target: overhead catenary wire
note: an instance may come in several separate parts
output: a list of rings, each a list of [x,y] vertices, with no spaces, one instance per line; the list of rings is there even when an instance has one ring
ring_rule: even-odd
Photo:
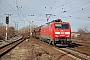
[[[16,5],[18,16],[22,17],[26,19],[27,19],[26,16],[21,15],[22,13],[22,9],[21,11],[22,6],[19,7],[18,2],[17,0],[16,1],[12,0],[16,3]]]
[[[18,1],[16,0],[16,5],[18,14],[19,16],[19,10]]]
[[[9,4],[6,0],[5,0],[4,0],[13,11],[17,14],[19,13]],[[18,16],[20,16],[19,14]]]
[[[86,2],[88,3],[85,3],[76,7],[72,8],[67,10],[67,12],[64,12],[66,13],[62,12],[55,15],[63,15],[61,14],[65,13],[63,14],[67,13],[70,11],[73,11],[74,8],[74,10],[78,8],[79,8],[88,4],[90,4],[90,2]],[[82,10],[78,11],[77,11],[73,13],[73,14],[81,11]],[[84,9],[83,7],[82,11]],[[65,17],[64,16],[64,18],[65,18]]]
[[[69,15],[73,15],[77,13],[83,12],[85,10],[87,10],[85,9],[90,7],[90,6],[88,6],[84,8],[83,9],[82,11],[82,8],[77,11],[76,11]]]
[[[66,0],[63,2],[58,6],[54,9],[52,9],[54,7],[51,7],[52,4],[54,5],[58,0],[56,0],[50,5],[50,7],[52,10],[50,13],[52,14],[56,9],[60,7],[64,4],[66,4],[66,3],[66,1],[67,3],[68,4],[69,3],[69,1],[68,3],[67,1],[69,0]],[[46,7],[45,6],[45,8],[46,8]],[[55,15],[55,14],[54,13],[54,15]]]
[[[65,0],[62,4],[58,6],[52,11],[50,12],[52,13],[58,8],[59,8],[63,5],[69,4],[72,0],[68,2],[66,1],[68,0]],[[85,5],[89,4],[90,2],[88,2],[86,3],[81,5],[73,8],[66,10],[68,11],[73,9],[78,8]]]
[[[5,14],[7,10],[9,12],[10,11],[6,5],[5,7],[6,3],[5,1],[2,2],[1,0],[1,6],[2,4],[1,8],[4,12]]]
[[[1,6],[0,5],[0,10],[4,13],[6,12],[3,10]],[[1,0],[0,3],[1,5]],[[1,13],[1,12],[0,11],[0,13]]]
[[[18,5],[18,1],[16,0],[17,1],[13,0],[15,2],[17,10],[18,15],[22,14],[21,13],[21,11],[19,12],[19,8],[21,10],[20,7]],[[22,6],[21,5],[21,7],[22,7]]]
[[[53,9],[53,11],[50,12],[53,13],[54,10],[60,7],[60,6],[62,6],[62,4],[67,4],[72,1],[67,2],[68,0],[65,0],[63,3],[54,9]],[[54,5],[58,0],[55,0],[52,4],[50,4],[50,9],[52,5]],[[47,8],[47,7],[44,7]],[[38,18],[39,18],[40,16]],[[67,2],[67,3],[66,2]],[[52,7],[53,8],[53,7]]]
[[[90,2],[88,2],[86,3],[73,8],[66,10],[69,11],[70,11],[74,9],[79,8],[85,5],[90,4]]]
[[[17,1],[13,0],[16,5],[18,6],[17,0],[15,0]]]
[[[77,5],[69,9],[66,9],[66,12],[63,12],[61,11],[61,13],[55,14],[56,16],[59,16],[60,18],[68,18],[68,17],[72,17],[72,14],[76,14],[77,12],[79,14],[83,12],[85,12],[83,10],[84,10],[89,7],[88,4],[90,4],[90,2],[85,2],[86,3],[80,4],[80,5]],[[67,4],[70,4],[71,3],[71,1],[74,1],[72,0],[68,2],[68,0],[65,0],[62,4],[56,7],[55,9],[52,9],[52,11],[50,13],[52,13],[57,10],[56,9],[61,8],[62,5],[65,5],[66,8]],[[67,16],[64,16],[64,17],[60,17],[60,15],[62,15],[62,14],[66,14]],[[89,19],[90,16],[88,16],[84,18],[88,18]],[[73,9],[77,11],[73,11]],[[67,13],[69,13],[69,15],[67,15]],[[88,7],[86,7],[87,5]],[[70,13],[70,11],[72,12]],[[55,1],[56,4],[56,1]],[[73,13],[71,14],[71,13]],[[78,9],[79,8],[79,9]],[[77,9],[77,10],[76,9]],[[81,15],[82,16],[82,15]],[[75,17],[75,16],[74,16]]]
[[[52,13],[58,8],[62,6],[62,4],[63,4],[68,0],[66,0],[58,6],[52,11],[50,12]]]
[[[6,12],[1,8],[0,10],[4,13]]]
[[[50,6],[54,5],[58,0],[55,0]]]
[[[22,17],[26,19],[25,17],[21,16],[20,17],[21,11],[19,15],[18,12],[9,4],[6,0],[2,0],[14,11],[17,15],[18,13],[19,18],[22,19]],[[6,8],[8,6],[3,5],[5,6],[5,9],[6,7],[5,11],[6,10],[9,12],[11,11],[9,10],[8,9],[8,8]],[[13,0],[16,5],[18,6],[18,3]],[[3,10],[1,10],[5,13],[3,14],[7,13]],[[17,1],[18,0],[16,0],[16,1]]]
[[[82,13],[85,10],[85,7],[89,4],[83,5],[83,4],[77,5],[70,8],[67,8],[67,6],[70,6],[73,3],[71,2],[71,0],[64,0],[63,1],[61,0],[61,2],[58,2],[58,0],[55,0],[52,3],[51,2],[49,6],[52,7],[52,9],[50,9],[50,11],[48,10],[50,12],[53,14],[55,13],[56,17],[59,16],[60,18],[63,18],[63,15],[66,14],[64,17],[64,18],[66,17],[66,18],[71,16],[72,18],[73,14],[77,14],[78,12],[79,14]],[[17,14],[19,14],[21,19],[25,18],[27,20],[27,16],[22,16],[23,13],[22,13],[22,11],[20,10],[18,11],[17,9],[19,9],[18,8],[15,10],[17,12]],[[44,13],[42,13],[42,11],[39,14],[42,13],[42,16],[43,18],[40,18],[41,16],[35,17],[36,19],[35,19],[36,21],[38,20],[38,21],[40,20],[41,21],[43,19],[44,20],[45,19],[45,14]],[[19,7],[18,5],[19,1],[18,0],[13,0],[13,1],[15,5]],[[63,10],[61,8],[63,7],[63,8],[65,8],[65,10],[68,11],[64,13]],[[56,11],[60,13],[55,13]],[[11,6],[13,8],[15,9],[12,5]],[[10,3],[6,0],[9,3],[10,6]],[[72,3],[69,5],[69,3]],[[75,9],[75,11],[72,10]],[[57,11],[57,10],[60,10],[60,11]],[[63,4],[64,6],[62,6]],[[83,5],[82,7],[81,5]],[[56,8],[55,10],[54,8]],[[7,12],[5,11],[5,13]],[[5,9],[2,9],[5,10]],[[25,15],[26,13],[24,14]],[[83,2],[85,4],[84,2]],[[59,5],[58,4],[59,3]],[[23,6],[25,8],[25,7]],[[64,7],[64,6],[66,6]],[[83,7],[83,6],[85,6]],[[18,12],[20,12],[18,13]],[[17,1],[17,2],[16,2]],[[20,4],[19,4],[20,5]],[[53,4],[54,4],[54,5]],[[56,4],[57,4],[57,5]],[[55,6],[56,5],[56,6]],[[58,6],[57,5],[58,5]],[[6,7],[7,7],[7,6]],[[54,6],[55,6],[55,7]],[[54,7],[54,8],[53,7]],[[66,8],[65,8],[66,7]],[[88,9],[88,8],[87,8]],[[61,10],[60,10],[61,9]],[[81,9],[81,10],[80,10]],[[80,10],[80,11],[79,10]],[[83,10],[83,11],[82,10]],[[24,12],[24,11],[23,11]],[[30,12],[30,11],[29,11]],[[79,11],[79,12],[78,11]],[[3,12],[4,13],[4,12]],[[46,13],[46,12],[45,12]],[[20,13],[20,14],[19,13]],[[21,13],[22,13],[22,14]],[[30,14],[30,13],[29,13]],[[67,15],[68,14],[68,15]],[[62,15],[62,16],[61,15]],[[22,17],[22,18],[21,18]]]
[[[17,13],[13,7],[5,0],[4,0],[10,7],[13,11]]]
[[[82,11],[82,7],[80,10],[76,11],[71,14],[64,17],[62,18],[66,18],[71,17],[76,14],[78,13],[78,14],[82,12],[84,12],[84,10],[85,10],[90,7],[90,6],[88,6],[84,8],[83,9]],[[87,16],[87,18],[88,18],[88,17]]]

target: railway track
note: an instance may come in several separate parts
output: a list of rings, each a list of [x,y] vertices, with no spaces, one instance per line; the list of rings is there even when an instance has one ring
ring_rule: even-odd
[[[4,46],[0,47],[0,58],[12,49],[19,44],[24,41],[24,39],[20,39],[18,40],[13,42]]]
[[[80,53],[82,52],[77,51],[67,48],[62,48],[52,47],[55,49],[65,54],[66,54],[71,57],[75,59],[76,60],[90,60],[90,56],[86,54]]]
[[[52,48],[53,48],[65,54],[66,54],[71,57],[75,59],[76,60],[90,60],[90,54],[86,53],[76,50],[73,48],[73,49],[70,47],[65,47],[59,48],[61,47],[52,46]]]
[[[63,53],[64,54],[70,57],[71,57],[76,60],[90,60],[90,56],[79,51],[72,49],[65,47],[67,48],[63,48],[62,46],[62,48],[50,45],[52,48]],[[0,58],[2,56],[16,46],[20,43],[24,41],[24,38],[23,40],[21,39],[22,40],[17,40],[17,41],[6,46],[2,48],[0,48]],[[57,60],[58,60],[62,57],[61,56],[56,59]],[[37,43],[41,41],[39,40],[36,41]],[[42,41],[41,43],[43,44]],[[45,45],[47,44],[46,42]],[[49,45],[49,44],[48,43],[48,45]]]
[[[90,55],[87,53],[82,52],[74,49],[73,47],[73,49],[70,47],[62,47],[61,45],[61,47],[50,45],[52,48],[57,50],[65,54],[66,55],[70,56],[71,57],[76,60],[90,60]],[[50,44],[46,43],[44,44],[48,44],[48,45]],[[59,58],[56,59],[59,60]]]
[[[51,47],[65,54],[66,54],[71,57],[75,59],[76,60],[90,60],[90,55],[87,53],[82,52],[74,49],[68,48],[70,47],[66,48],[68,47],[62,48],[51,45]],[[49,44],[48,43],[48,45],[49,45]],[[59,59],[59,58],[58,57],[58,59]]]

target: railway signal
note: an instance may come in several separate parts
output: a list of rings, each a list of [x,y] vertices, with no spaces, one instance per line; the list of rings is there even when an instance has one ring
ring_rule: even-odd
[[[5,39],[7,42],[8,38],[8,27],[7,27],[9,24],[9,16],[14,15],[12,14],[5,14],[3,15],[7,15],[6,18],[6,35]]]
[[[9,16],[6,16],[6,42],[8,39],[7,33],[8,34],[7,26],[9,23]]]
[[[6,24],[9,24],[9,16],[6,16]]]

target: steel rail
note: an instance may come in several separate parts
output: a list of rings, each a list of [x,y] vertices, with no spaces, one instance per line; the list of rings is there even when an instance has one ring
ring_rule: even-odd
[[[7,45],[0,49],[0,58],[5,54],[11,50],[19,44],[25,40],[23,39],[24,40],[21,39],[19,40],[18,40],[14,42]]]
[[[71,57],[75,59],[76,60],[90,60],[90,56],[82,53],[78,51],[72,50],[68,48],[62,48],[52,47],[55,49],[65,54],[66,54]]]

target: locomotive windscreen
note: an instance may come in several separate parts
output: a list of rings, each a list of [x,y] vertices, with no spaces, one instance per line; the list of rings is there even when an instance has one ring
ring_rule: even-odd
[[[57,28],[68,29],[69,25],[67,24],[55,24],[55,28]]]

